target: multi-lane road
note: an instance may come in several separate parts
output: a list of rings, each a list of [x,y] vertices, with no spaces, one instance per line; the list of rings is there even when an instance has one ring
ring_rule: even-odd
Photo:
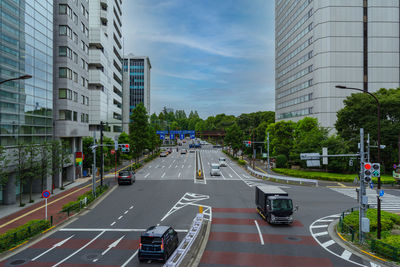
[[[185,236],[200,206],[204,207],[205,218],[211,221],[211,230],[205,250],[200,262],[201,266],[374,266],[370,261],[365,261],[336,244],[327,233],[327,225],[343,210],[357,205],[356,200],[340,192],[324,187],[314,187],[277,184],[290,194],[299,210],[295,215],[295,222],[290,226],[272,226],[267,223],[256,213],[254,201],[254,186],[260,183],[269,183],[252,177],[239,166],[228,159],[226,167],[221,167],[222,175],[218,177],[210,177],[210,163],[217,163],[219,157],[225,157],[221,151],[210,146],[204,146],[200,149],[205,177],[204,181],[196,181],[195,176],[195,153],[181,154],[175,150],[166,157],[155,159],[136,172],[136,182],[132,185],[117,186],[106,198],[97,205],[45,238],[1,262],[0,266],[85,266],[90,265],[113,266],[135,266],[140,264],[137,257],[140,233],[151,225],[170,225],[177,230],[180,240]],[[156,262],[147,262],[142,265],[161,265]]]

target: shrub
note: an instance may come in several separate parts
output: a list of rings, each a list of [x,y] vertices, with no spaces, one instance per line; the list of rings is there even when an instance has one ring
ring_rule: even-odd
[[[92,202],[95,198],[92,193],[92,190],[90,190],[86,192],[78,197],[76,201],[72,201],[66,204],[62,207],[62,212],[68,212],[78,210],[84,206],[80,204],[81,201],[85,199],[86,196],[87,200],[86,204],[88,204]],[[96,189],[96,197],[100,196],[102,193],[108,189],[108,185],[104,184],[106,185],[100,186],[99,185]]]
[[[381,230],[384,231],[390,231],[393,227],[400,220],[400,216],[395,214],[390,213],[385,211],[381,211]],[[346,216],[345,217],[343,221],[343,222],[357,231],[359,227],[359,211],[355,211],[350,214]],[[376,232],[377,230],[377,210],[375,209],[368,209],[366,216],[370,219],[370,232]]]
[[[246,161],[244,160],[240,160],[239,158],[238,163],[238,164],[243,166],[246,165]]]
[[[280,156],[279,154],[276,158],[276,164],[277,168],[285,168],[287,165],[287,157],[285,155],[281,154]]]
[[[49,228],[51,223],[47,220],[32,220],[27,223],[14,229],[12,229],[3,234],[0,235],[0,252],[7,250],[17,245]]]

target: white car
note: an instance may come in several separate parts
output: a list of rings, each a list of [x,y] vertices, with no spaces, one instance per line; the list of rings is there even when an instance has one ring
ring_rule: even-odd
[[[221,157],[220,159],[219,157],[219,166],[222,167],[226,167],[227,166],[226,159]]]
[[[212,176],[220,176],[221,174],[220,169],[220,165],[216,163],[212,163],[211,165],[210,174]]]

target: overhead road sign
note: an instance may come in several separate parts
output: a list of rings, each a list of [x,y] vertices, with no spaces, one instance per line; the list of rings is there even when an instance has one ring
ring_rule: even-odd
[[[319,160],[320,158],[320,154],[318,153],[301,153],[300,155],[300,159],[303,160]]]

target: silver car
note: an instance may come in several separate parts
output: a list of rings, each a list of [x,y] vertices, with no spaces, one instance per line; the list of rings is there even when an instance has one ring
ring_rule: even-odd
[[[221,157],[220,159],[219,157],[219,166],[222,167],[226,167],[227,166],[226,161],[226,159]]]
[[[210,175],[213,176],[220,176],[221,174],[220,169],[220,165],[217,163],[213,163],[211,164]]]

